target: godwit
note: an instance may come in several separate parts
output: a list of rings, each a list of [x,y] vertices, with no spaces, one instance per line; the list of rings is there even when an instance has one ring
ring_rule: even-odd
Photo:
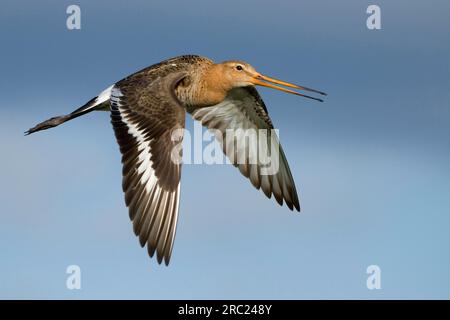
[[[276,84],[324,95],[326,93],[271,78],[258,73],[252,66],[245,62],[235,60],[216,63],[207,58],[194,55],[186,55],[166,60],[146,68],[123,79],[108,88],[81,107],[67,115],[55,117],[43,122],[28,130],[27,134],[57,126],[62,123],[93,111],[110,111],[114,132],[122,154],[123,172],[123,189],[134,231],[142,247],[146,245],[151,258],[156,251],[158,264],[164,261],[167,266],[170,260],[178,217],[181,164],[171,159],[171,153],[178,141],[174,141],[172,134],[174,130],[184,128],[186,112],[210,129],[217,129],[225,135],[227,129],[274,129],[265,105],[254,86],[258,85],[276,89],[319,101],[323,100],[281,87]],[[232,162],[252,183],[257,189],[261,189],[269,199],[272,195],[281,206],[284,201],[290,209],[300,211],[299,202],[295,186],[284,152],[279,148],[279,170],[271,174],[261,174],[261,163],[250,163],[247,156],[243,163]],[[255,151],[259,147],[237,140],[236,150],[244,149],[246,156]],[[224,152],[229,157],[233,157],[225,147],[225,143],[221,141]],[[263,141],[266,146],[270,145],[271,141]],[[273,135],[265,139],[273,139]]]

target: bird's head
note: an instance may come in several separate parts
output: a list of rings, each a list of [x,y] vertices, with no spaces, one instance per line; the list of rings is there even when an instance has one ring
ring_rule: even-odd
[[[322,95],[326,95],[325,93],[320,91],[279,80],[263,75],[256,71],[254,67],[244,61],[234,60],[219,63],[216,66],[219,70],[220,81],[229,89],[240,87],[252,86],[259,85],[279,90],[285,92],[301,96],[319,101],[324,101],[321,99],[302,94],[298,92],[276,85],[275,84],[297,89],[316,93]]]

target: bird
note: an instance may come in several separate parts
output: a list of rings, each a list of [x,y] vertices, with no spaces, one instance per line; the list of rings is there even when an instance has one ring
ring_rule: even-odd
[[[25,135],[52,128],[93,111],[110,111],[111,124],[122,156],[122,187],[134,233],[138,237],[141,248],[146,246],[150,257],[156,256],[157,264],[169,265],[173,249],[178,217],[180,197],[181,161],[172,161],[172,151],[182,140],[182,136],[173,140],[173,131],[185,128],[186,113],[210,130],[227,135],[229,130],[246,129],[270,130],[274,128],[265,105],[255,86],[263,86],[322,102],[322,99],[301,93],[291,89],[306,91],[325,96],[324,92],[272,78],[259,73],[249,63],[239,60],[229,60],[217,63],[210,59],[199,55],[183,55],[162,61],[132,74],[115,83],[82,106],[69,114],[50,118],[26,131]],[[298,193],[284,152],[280,145],[277,155],[278,171],[263,175],[263,165],[257,161],[250,164],[249,157],[259,148],[253,143],[246,143],[238,136],[231,142],[235,148],[227,148],[228,141],[218,140],[225,155],[229,158],[236,156],[236,150],[244,151],[245,156],[239,164],[236,160],[231,163],[270,199],[272,194],[280,206],[285,203],[291,211],[300,211]],[[279,141],[276,134],[269,134],[261,141],[266,148]]]

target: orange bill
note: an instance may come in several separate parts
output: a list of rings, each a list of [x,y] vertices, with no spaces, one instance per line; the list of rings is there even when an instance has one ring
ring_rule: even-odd
[[[275,79],[264,75],[259,74],[253,78],[253,84],[267,87],[275,89],[300,96],[318,101],[323,102],[323,99],[317,98],[307,95],[302,94],[295,91],[278,86],[273,84],[277,84],[296,89],[303,90],[320,94],[325,96],[326,93],[317,90],[302,86]]]

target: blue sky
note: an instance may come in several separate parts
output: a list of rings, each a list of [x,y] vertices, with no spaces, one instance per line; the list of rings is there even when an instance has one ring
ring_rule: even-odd
[[[450,298],[450,168],[450,59],[448,1],[355,1],[169,1],[77,1],[82,13],[82,30],[67,31],[65,10],[72,1],[3,1],[0,16],[2,47],[0,87],[2,92],[0,138],[2,149],[0,195],[0,298],[147,298],[151,299],[244,298],[290,299],[307,298],[388,298]],[[43,119],[72,111],[122,77],[160,60],[186,53],[200,54],[218,61],[236,58],[248,61],[262,73],[329,92],[326,102],[321,104],[267,89],[259,89],[282,141],[299,193],[303,213],[295,214],[263,196],[231,166],[186,165],[183,169],[180,217],[171,265],[166,268],[149,259],[133,234],[122,196],[120,158],[107,113],[90,114],[55,129],[24,138],[22,132]],[[67,265],[78,264],[82,271],[82,290],[69,290],[65,287]],[[371,31],[366,28],[367,5],[379,4],[382,15],[382,30]],[[382,290],[366,289],[366,268],[374,263],[382,269]]]

